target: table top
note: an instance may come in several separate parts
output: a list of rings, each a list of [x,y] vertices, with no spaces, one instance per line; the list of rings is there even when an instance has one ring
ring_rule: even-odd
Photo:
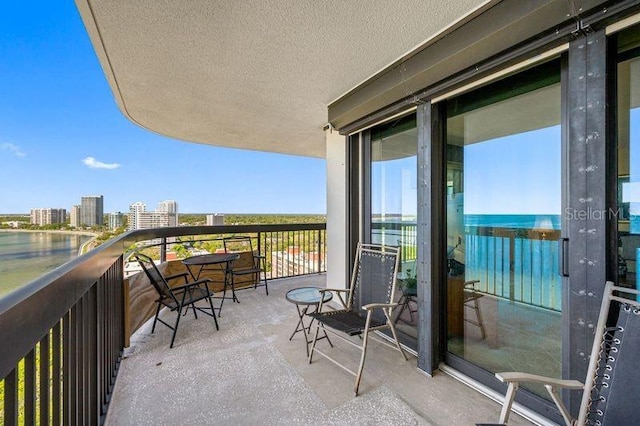
[[[285,297],[289,302],[294,303],[300,305],[309,305],[316,304],[320,303],[321,299],[321,293],[318,291],[320,287],[303,287],[289,290]],[[331,292],[324,292],[323,302],[327,302],[331,300],[333,296]]]
[[[240,255],[237,253],[215,253],[213,254],[199,255],[190,257],[182,260],[182,263],[186,265],[206,265],[230,262],[238,259]]]

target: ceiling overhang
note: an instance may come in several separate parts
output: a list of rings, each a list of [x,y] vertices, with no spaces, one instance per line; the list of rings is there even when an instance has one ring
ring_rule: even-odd
[[[326,0],[322,1],[274,0],[255,1],[155,0],[120,1],[112,0],[75,0],[120,111],[130,120],[147,129],[173,138],[218,146],[317,157],[325,157],[325,138],[322,130],[328,121],[327,106],[420,46],[453,25],[500,2],[481,0],[459,0],[448,2],[437,0],[405,0],[398,2],[383,0]]]

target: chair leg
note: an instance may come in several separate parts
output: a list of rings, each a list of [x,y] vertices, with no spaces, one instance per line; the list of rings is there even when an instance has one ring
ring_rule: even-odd
[[[410,297],[409,297],[407,302],[407,306],[409,310],[410,318],[410,319],[413,325],[414,322],[414,313],[417,311],[412,310],[410,303],[413,299]]]
[[[398,301],[398,305],[402,307],[401,308],[395,320],[396,323],[400,318],[406,307],[406,296],[403,294],[402,293],[400,300]]]
[[[152,328],[152,334],[154,333],[156,324],[158,320],[159,313],[161,309],[161,304],[160,302],[156,303],[158,304],[155,316],[154,321]]]
[[[515,398],[515,394],[518,389],[518,383],[514,382],[510,382],[508,386],[500,416],[499,421],[500,424],[507,424],[509,417],[514,398]]]
[[[177,310],[177,317],[175,325],[173,329],[173,332],[170,347],[171,348],[173,347],[180,319],[182,312],[182,306],[179,306]]]
[[[231,277],[231,285],[232,297],[232,301],[237,302],[235,303],[240,303],[235,293],[235,282],[234,275],[232,272]]]
[[[311,364],[312,362],[312,358],[315,347],[319,333],[320,326],[319,322],[316,327],[316,329],[312,343],[311,347],[309,350],[309,354],[308,363]]]
[[[365,361],[368,339],[369,329],[371,318],[372,311],[367,311],[367,317],[365,325],[364,334],[362,341],[362,346],[361,351],[362,351],[360,363],[357,373],[354,388],[354,392],[355,396],[358,396],[359,385],[361,380],[361,377]]]
[[[208,297],[209,302],[212,313],[212,314],[216,328],[216,330],[219,330],[219,326],[217,320],[215,312],[213,305],[212,298],[214,296],[210,295],[210,297]]]
[[[391,315],[387,314],[385,310],[385,314],[387,317],[387,322],[391,330],[394,340],[396,347],[400,352],[404,360],[406,361],[407,359],[406,355],[399,342],[396,331],[393,321],[390,320]]]
[[[194,315],[194,316],[196,320],[198,319],[197,315],[197,311],[196,308],[195,303],[192,303],[191,305]],[[185,310],[185,315],[188,310],[188,308],[186,312]]]
[[[474,307],[476,314],[477,321],[480,328],[482,339],[486,339],[486,333],[482,316],[479,305],[478,298],[474,298]]]

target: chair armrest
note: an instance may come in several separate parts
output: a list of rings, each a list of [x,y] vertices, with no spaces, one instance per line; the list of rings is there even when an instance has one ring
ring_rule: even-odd
[[[321,288],[317,290],[321,293],[323,299],[320,304],[318,308],[318,311],[320,311],[324,304],[324,294],[327,292],[335,292],[339,301],[339,303],[344,307],[342,308],[347,309],[348,304],[347,303],[344,299],[342,295],[343,294],[347,294],[351,291],[348,289],[324,288],[324,289]]]
[[[556,388],[576,389],[583,390],[584,384],[576,380],[568,380],[558,379],[532,374],[516,372],[495,373],[496,378],[501,381],[508,384],[508,386],[500,416],[499,423],[506,424],[508,421],[512,405],[517,391],[521,382],[539,383],[544,385],[547,391],[556,405],[567,425],[574,424],[574,420],[559,394]]]
[[[211,282],[212,280],[208,278],[204,278],[199,280],[191,282],[181,285],[173,287],[172,286],[172,290],[178,290],[187,289],[191,287],[197,286],[201,284]]]
[[[372,310],[378,308],[390,308],[395,307],[400,305],[397,303],[371,303],[369,304],[361,306],[363,310]]]
[[[533,374],[518,372],[504,372],[500,373],[496,373],[495,377],[502,382],[506,383],[515,382],[519,383],[521,382],[540,383],[546,385],[552,385],[550,386],[571,389],[583,389],[584,385],[581,381],[573,380],[557,379]]]
[[[266,256],[265,255],[257,254],[253,254],[253,257],[256,258],[262,259],[266,259]]]
[[[465,281],[463,284],[463,286],[465,290],[476,291],[475,288],[475,284],[479,283],[481,281],[479,280],[471,280],[469,281]]]

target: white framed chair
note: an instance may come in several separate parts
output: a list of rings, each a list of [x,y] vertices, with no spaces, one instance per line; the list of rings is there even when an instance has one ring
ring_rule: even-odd
[[[611,282],[607,282],[604,293],[597,326],[595,332],[585,384],[577,380],[564,380],[517,372],[496,373],[496,378],[508,384],[506,395],[499,422],[505,425],[508,421],[513,402],[520,383],[526,382],[543,384],[562,415],[566,425],[623,425],[640,423],[638,412],[640,389],[640,371],[637,360],[640,353],[640,312],[639,291],[616,286]],[[572,416],[559,395],[559,389],[581,390],[582,394],[581,404],[576,417]]]

